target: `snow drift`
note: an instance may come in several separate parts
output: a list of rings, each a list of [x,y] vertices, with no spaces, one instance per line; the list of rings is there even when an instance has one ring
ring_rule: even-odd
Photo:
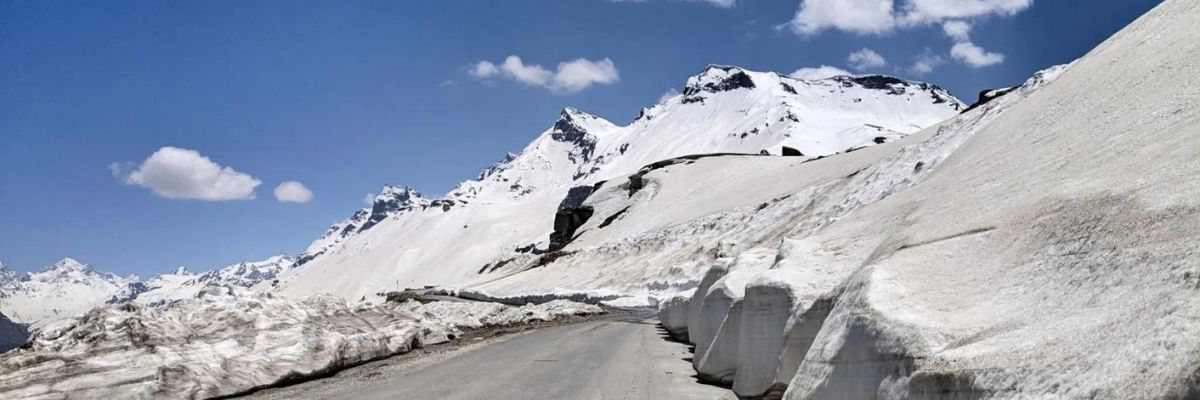
[[[0,356],[0,398],[205,398],[229,395],[302,377],[319,375],[371,360],[402,353],[424,345],[445,342],[456,337],[463,328],[513,324],[604,312],[596,306],[560,301],[535,306],[513,307],[484,303],[416,303],[349,306],[339,298],[323,294],[296,301],[227,285],[204,287],[195,297],[160,308],[131,303],[98,307],[80,318],[60,321],[41,328],[24,348]]]

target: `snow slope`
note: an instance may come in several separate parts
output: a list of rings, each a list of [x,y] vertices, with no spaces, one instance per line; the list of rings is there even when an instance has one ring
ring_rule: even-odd
[[[547,250],[556,212],[569,193],[583,193],[599,182],[618,180],[650,163],[678,156],[717,152],[782,154],[784,146],[809,156],[825,156],[893,141],[957,114],[965,106],[937,86],[882,76],[839,77],[816,81],[803,81],[768,72],[757,72],[729,66],[711,66],[689,80],[681,94],[645,110],[625,127],[575,109],[564,109],[557,122],[518,154],[510,154],[472,180],[462,182],[442,199],[421,201],[391,212],[367,229],[361,221],[378,209],[378,204],[333,227],[301,257],[302,266],[281,276],[280,292],[294,297],[327,292],[354,300],[396,289],[426,285],[458,286],[478,278],[481,270],[511,258]]]
[[[823,184],[825,194],[813,198],[799,223],[785,234],[774,266],[747,284],[742,297],[729,302],[665,301],[660,313],[676,317],[684,307],[698,311],[688,314],[687,330],[707,332],[697,337],[697,360],[735,353],[737,367],[709,379],[732,379],[735,392],[746,397],[825,398],[1102,398],[1147,399],[1200,397],[1200,266],[1193,245],[1200,236],[1196,206],[1200,124],[1200,45],[1194,33],[1200,18],[1200,3],[1184,0],[1168,0],[1071,66],[1046,71],[1019,88],[937,128],[920,143],[899,150],[852,177]],[[891,193],[864,203],[861,196],[881,188]],[[718,338],[727,333],[738,337],[736,349]],[[910,176],[904,185],[895,185],[902,171]]]
[[[159,308],[130,303],[98,307],[81,318],[65,320],[44,327],[30,341],[30,346],[0,356],[0,399],[93,398],[121,399],[142,398],[206,398],[235,394],[287,380],[322,374],[374,359],[410,351],[416,347],[453,340],[461,329],[492,325],[504,325],[604,312],[596,306],[560,301],[535,306],[511,307],[487,303],[388,304],[377,306],[349,306],[343,300],[330,296],[315,296],[296,301],[229,285],[204,287],[194,297]]]

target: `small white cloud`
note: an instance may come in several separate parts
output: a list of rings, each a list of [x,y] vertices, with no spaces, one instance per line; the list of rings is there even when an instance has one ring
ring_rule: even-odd
[[[732,8],[737,4],[737,0],[684,0],[691,2],[702,2],[710,4],[717,7],[724,8]]]
[[[673,89],[669,89],[661,95],[658,101],[658,104],[664,103],[670,99],[675,97],[681,94],[677,90]]]
[[[969,36],[972,26],[967,22],[955,20],[956,21],[949,21],[942,25],[944,33],[956,42],[963,42],[970,41],[970,36]]]
[[[847,59],[847,62],[851,68],[860,71],[882,67],[888,64],[885,58],[876,52],[868,48],[863,48],[863,49],[850,53]]]
[[[816,67],[809,67],[797,69],[797,70],[788,75],[794,78],[804,80],[819,80],[837,76],[849,76],[853,74],[840,68],[824,65]]]
[[[288,202],[305,203],[309,201],[313,198],[313,193],[304,185],[300,182],[296,181],[286,181],[281,183],[274,188],[274,195],[279,202]]]
[[[611,84],[619,81],[619,76],[614,64],[609,58],[597,61],[592,61],[581,58],[573,61],[559,64],[557,72],[554,76],[552,89],[556,88],[567,93],[572,93],[580,91],[594,84]]]
[[[368,207],[372,206],[377,195],[374,193],[369,192],[364,195],[362,202],[363,204]]]
[[[924,75],[931,72],[945,62],[943,57],[935,53],[927,47],[924,52],[916,57],[913,64],[908,69],[909,72],[916,75]]]
[[[951,50],[951,57],[974,68],[980,68],[1003,63],[1005,56],[999,53],[989,52],[971,42],[961,42],[954,45]]]
[[[481,61],[468,67],[468,74],[477,78],[489,78],[497,75],[500,71],[496,65],[488,61]]]
[[[835,29],[860,34],[874,34],[878,35],[888,33],[894,28],[893,5],[893,0],[802,0],[799,8],[790,22],[784,25],[797,34],[811,35],[827,29]]]
[[[454,86],[458,84],[459,82],[455,80],[445,80],[438,84],[438,87],[445,87]]]
[[[520,56],[510,55],[499,65],[486,61],[477,62],[468,68],[468,74],[476,78],[485,79],[500,75],[531,86],[543,87],[560,94],[576,93],[596,84],[608,85],[619,81],[619,73],[613,62],[609,58],[593,61],[581,58],[571,61],[560,63],[555,71],[551,71],[539,65],[524,63]]]
[[[150,188],[156,195],[173,199],[189,199],[215,201],[255,199],[254,189],[262,182],[249,175],[218,164],[196,151],[168,146],[158,150],[131,171],[117,163],[111,164],[109,167],[114,176],[126,184]]]

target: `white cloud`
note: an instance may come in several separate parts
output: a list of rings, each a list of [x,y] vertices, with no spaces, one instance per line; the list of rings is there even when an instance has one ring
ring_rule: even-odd
[[[947,20],[981,18],[993,15],[1012,16],[1032,6],[1033,0],[899,0],[802,0],[799,8],[788,25],[795,33],[809,35],[829,28],[859,34],[886,34],[897,28],[907,28],[943,22]]]
[[[697,2],[702,2],[710,4],[717,7],[724,8],[732,8],[737,4],[737,0],[686,0],[684,1]]]
[[[1005,58],[1004,54],[989,52],[971,42],[961,42],[954,45],[951,50],[951,56],[955,59],[968,65],[974,68],[979,68],[999,64],[1003,62]]]
[[[365,206],[369,207],[373,205],[375,197],[377,196],[375,193],[369,192],[364,195],[362,202]]]
[[[980,68],[994,65],[1002,63],[1006,57],[1003,54],[990,52],[973,43],[970,38],[971,24],[963,21],[954,20],[943,23],[943,30],[946,35],[952,39],[955,43],[950,52],[951,57],[973,68]]]
[[[477,78],[489,78],[497,75],[500,71],[495,64],[488,61],[481,61],[468,67],[468,74]]]
[[[553,72],[539,65],[533,64],[525,64],[519,56],[510,55],[499,65],[483,60],[468,67],[468,75],[482,79],[503,76],[531,86],[543,87],[560,94],[576,93],[596,84],[611,84],[619,81],[619,73],[613,62],[609,58],[593,61],[581,58],[571,61],[560,63]]]
[[[249,175],[218,164],[196,151],[168,146],[159,149],[130,172],[126,173],[127,169],[116,163],[109,166],[114,175],[126,184],[150,188],[156,195],[173,199],[189,199],[215,201],[255,199],[254,189],[262,182]]]
[[[947,19],[959,19],[983,17],[993,15],[1012,16],[1032,6],[1033,0],[906,0],[899,14],[903,24],[910,25],[937,23]]]
[[[893,0],[802,0],[800,7],[790,22],[785,25],[797,34],[811,35],[827,29],[835,29],[860,34],[883,34],[891,31],[894,27],[893,6]]]
[[[968,23],[963,21],[955,20],[946,22],[943,26],[943,30],[945,34],[957,42],[971,41],[969,36],[972,26]]]
[[[682,1],[695,2],[701,2],[710,4],[717,7],[724,8],[731,8],[737,5],[738,0],[684,0]],[[639,3],[647,1],[645,0],[608,0],[606,1],[617,3]]]
[[[669,89],[660,96],[658,103],[659,104],[663,103],[672,98],[681,94],[677,90],[673,89]]]
[[[619,80],[618,72],[613,62],[607,58],[597,61],[591,61],[582,58],[559,64],[557,72],[554,76],[552,89],[557,88],[568,93],[578,92],[594,84],[612,84]]]
[[[296,181],[286,181],[281,183],[274,188],[274,195],[279,202],[288,202],[305,203],[309,201],[313,198],[313,193],[304,185],[300,182]]]
[[[819,80],[837,76],[849,76],[853,74],[840,68],[824,65],[816,67],[808,67],[798,69],[790,74],[791,77],[804,80]]]
[[[885,58],[876,52],[868,48],[863,48],[863,49],[853,52],[848,56],[847,61],[851,68],[860,71],[882,67],[887,65]]]
[[[514,55],[509,55],[500,66],[500,70],[509,76],[516,80],[530,85],[545,86],[553,78],[554,74],[539,65],[528,65],[524,64],[521,58]]]
[[[910,73],[917,75],[924,75],[929,73],[945,62],[942,56],[935,53],[927,47],[924,52],[916,57],[913,64],[908,69]]]

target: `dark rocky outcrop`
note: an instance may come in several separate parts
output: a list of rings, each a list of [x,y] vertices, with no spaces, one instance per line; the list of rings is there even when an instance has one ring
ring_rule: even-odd
[[[369,229],[397,211],[407,210],[412,208],[415,200],[422,198],[421,194],[410,187],[389,187],[384,187],[384,191],[378,196],[375,199],[370,210],[370,215],[358,230],[359,233]]]
[[[574,144],[574,148],[568,153],[568,158],[577,165],[590,161],[594,153],[597,140],[581,126],[579,119],[591,117],[580,111],[570,108],[562,110],[559,119],[552,128],[550,136],[555,141]]]
[[[12,321],[2,313],[0,313],[0,353],[19,347],[25,344],[29,337],[29,332],[27,326]]]
[[[558,206],[558,209],[561,209],[580,206],[595,189],[595,187],[590,185],[583,186],[578,186],[570,188],[566,197],[562,200]]]
[[[781,151],[783,156],[805,156],[802,152],[797,149],[790,147],[786,146],[782,146],[782,150]]]
[[[569,207],[559,209],[556,213],[554,223],[554,230],[551,234],[550,238],[549,251],[554,252],[564,247],[574,239],[576,231],[580,227],[593,215],[594,211],[592,206],[581,205],[583,206]]]
[[[598,227],[601,229],[606,227],[621,217],[625,213],[629,210],[628,206],[624,208],[606,218]]]
[[[556,212],[554,223],[554,232],[551,233],[549,246],[546,253],[554,252],[564,247],[574,239],[576,231],[593,215],[594,209],[590,206],[582,205],[588,197],[603,186],[606,181],[600,181],[590,186],[579,186],[569,189],[568,193],[560,203]],[[533,254],[541,254],[540,251]]]
[[[689,85],[685,88],[683,93],[685,97],[691,97],[702,92],[716,93],[743,88],[752,89],[756,87],[755,83],[751,77],[739,68],[727,66],[710,66],[699,76],[703,77],[714,70],[719,70],[730,74],[719,80],[706,80],[702,78],[695,83]]]
[[[1017,87],[1008,87],[1010,88],[990,89],[981,91],[976,102],[962,111],[964,113],[971,111],[1005,95],[1014,91]]]

